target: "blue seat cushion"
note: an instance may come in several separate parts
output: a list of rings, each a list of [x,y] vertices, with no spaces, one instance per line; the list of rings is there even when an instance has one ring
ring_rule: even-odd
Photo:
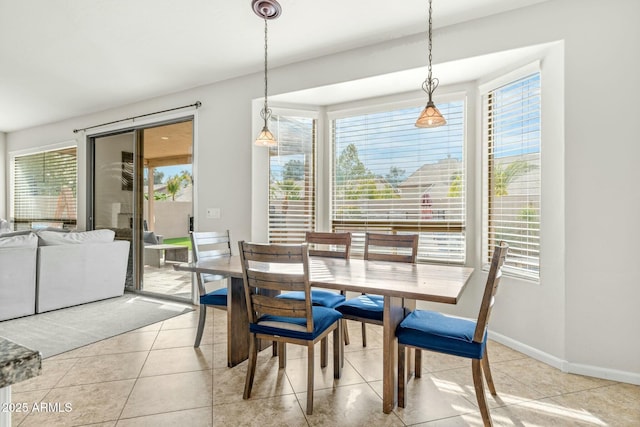
[[[210,292],[205,295],[200,296],[200,304],[222,306],[227,306],[227,295],[228,291],[227,287],[224,287]]]
[[[335,292],[324,290],[311,289],[311,296],[312,304],[314,305],[332,308],[345,301],[345,296]],[[305,299],[305,295],[303,291],[285,292],[277,297],[279,298],[288,299],[303,300]]]
[[[362,318],[382,321],[383,317],[384,297],[379,295],[364,294],[358,297],[347,300],[335,308],[344,315],[354,316]]]
[[[396,330],[396,334],[399,343],[420,348],[468,358],[481,359],[484,354],[487,336],[486,331],[481,343],[472,342],[476,326],[476,321],[448,316],[438,312],[423,310],[415,310],[402,321]]]
[[[312,306],[312,313],[314,328],[313,332],[307,332],[306,327],[306,318],[301,318],[267,315],[261,316],[256,323],[250,323],[250,332],[255,333],[260,333],[307,340],[313,340],[342,317],[341,313],[333,309],[320,306]]]

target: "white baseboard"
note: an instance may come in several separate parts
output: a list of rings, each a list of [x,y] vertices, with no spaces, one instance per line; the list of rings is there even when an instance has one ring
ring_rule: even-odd
[[[589,376],[638,385],[640,385],[640,374],[595,366],[573,363],[569,363],[569,372],[571,373]]]
[[[632,384],[640,385],[640,374],[595,366],[576,363],[572,363],[554,356],[495,332],[489,331],[489,338],[499,343],[507,346],[528,356],[558,369],[564,372],[588,376]]]

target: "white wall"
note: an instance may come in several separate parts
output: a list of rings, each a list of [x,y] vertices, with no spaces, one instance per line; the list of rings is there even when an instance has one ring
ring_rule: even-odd
[[[154,204],[154,211],[155,233],[161,235],[166,239],[189,236],[189,219],[192,214],[193,210],[191,202],[177,201],[156,201]]]
[[[614,0],[605,5],[595,0],[554,0],[526,8],[438,30],[434,36],[440,62],[544,43],[560,42],[543,64],[543,178],[541,280],[540,284],[504,279],[491,326],[496,338],[569,371],[640,383],[640,341],[638,337],[640,289],[640,265],[638,258],[640,195],[633,185],[640,180],[640,169],[636,165],[640,152],[634,121],[638,116],[636,73],[640,66],[639,50],[640,30],[635,21],[640,14],[640,3],[636,0]],[[262,151],[252,160],[253,140],[251,100],[262,95],[262,75],[255,74],[102,113],[8,134],[8,151],[73,137],[71,129],[200,101],[194,162],[197,229],[231,229],[233,240],[252,239],[252,173],[256,173]],[[270,71],[270,89],[276,94],[416,67],[424,65],[424,34],[287,66]],[[478,268],[457,312],[473,316],[484,276],[479,270],[479,243],[470,237],[474,255],[469,262]],[[206,207],[221,207],[222,216],[220,220],[205,219]],[[79,197],[83,195],[84,170],[80,171]],[[477,218],[471,218],[470,227],[479,225]],[[479,140],[472,138],[467,142],[478,146]]]
[[[8,182],[7,169],[6,133],[0,131],[0,219],[6,219],[8,215],[7,214],[6,207],[8,205],[5,182]]]

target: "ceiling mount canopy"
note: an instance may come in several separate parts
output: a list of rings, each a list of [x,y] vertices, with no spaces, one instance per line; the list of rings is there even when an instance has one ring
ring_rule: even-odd
[[[264,104],[259,116],[263,119],[263,127],[258,137],[256,138],[255,145],[267,147],[277,146],[278,143],[274,136],[268,128],[268,122],[271,116],[272,112],[268,105],[268,79],[267,75],[268,69],[268,57],[267,53],[268,43],[268,20],[274,19],[281,15],[282,10],[280,4],[275,0],[252,0],[252,7],[254,11],[260,18],[264,19]]]
[[[266,19],[274,19],[280,16],[282,10],[280,4],[275,0],[252,0],[252,7],[255,13],[260,17]]]

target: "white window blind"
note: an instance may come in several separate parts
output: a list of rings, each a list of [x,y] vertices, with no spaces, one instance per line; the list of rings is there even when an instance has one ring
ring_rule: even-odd
[[[270,128],[278,140],[278,146],[269,149],[269,240],[272,243],[304,243],[306,231],[315,231],[315,160],[316,120],[311,118],[274,115],[271,119]]]
[[[484,217],[485,263],[490,263],[494,246],[501,240],[508,242],[510,249],[505,265],[505,271],[521,277],[537,279],[539,275],[541,169],[540,153],[541,132],[540,73],[537,72],[488,92],[483,99],[484,104],[486,151],[484,204],[485,212]]]
[[[69,228],[75,228],[77,217],[76,205],[77,173],[77,155],[75,147],[67,148],[14,157],[13,164],[12,220],[15,230],[19,230],[49,226]]]
[[[420,233],[418,260],[463,263],[465,258],[465,194],[464,139],[464,101],[437,105],[447,120],[447,126],[429,129],[416,128],[414,124],[423,106],[357,115],[332,120],[333,159],[331,203],[331,221],[333,231],[349,231],[353,232],[352,253],[363,253],[364,232],[405,233]]]

